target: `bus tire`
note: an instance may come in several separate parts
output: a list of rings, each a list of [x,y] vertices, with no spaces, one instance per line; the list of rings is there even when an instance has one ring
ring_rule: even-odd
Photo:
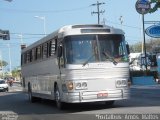
[[[64,108],[64,104],[65,103],[61,102],[60,96],[60,92],[58,86],[56,84],[55,89],[55,94],[54,92],[55,96],[55,99],[56,105],[58,109],[63,109]]]
[[[28,97],[30,102],[33,103],[37,100],[35,99],[37,98],[33,97],[32,92],[31,85],[32,84],[28,83]]]

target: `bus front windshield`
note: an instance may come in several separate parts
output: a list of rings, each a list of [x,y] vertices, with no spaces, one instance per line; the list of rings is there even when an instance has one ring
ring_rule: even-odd
[[[128,57],[126,49],[126,45],[124,40],[124,36],[122,35],[112,34],[114,35],[108,34],[101,34],[99,35],[79,35],[69,36],[65,37],[65,45],[64,43],[65,48],[66,64],[82,64],[89,63],[100,62],[109,61],[114,63],[114,62],[118,63],[119,62],[126,62],[128,61]]]

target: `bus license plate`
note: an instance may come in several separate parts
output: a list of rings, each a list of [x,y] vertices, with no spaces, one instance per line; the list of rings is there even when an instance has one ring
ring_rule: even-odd
[[[97,98],[106,98],[108,95],[108,93],[98,93],[97,96]]]

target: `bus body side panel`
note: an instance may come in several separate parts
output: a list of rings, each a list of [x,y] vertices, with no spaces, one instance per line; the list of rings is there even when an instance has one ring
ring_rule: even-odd
[[[23,77],[25,80],[25,85],[26,83],[24,90],[27,91],[28,91],[28,86],[26,85],[30,82],[31,84],[33,95],[35,95],[43,98],[43,94],[45,95],[49,95],[52,100],[54,97],[54,83],[58,81],[56,80],[59,80],[60,73],[59,70],[57,60],[56,58],[50,58],[48,59],[34,63],[34,65],[31,64],[26,66],[23,66],[22,70],[23,76]],[[33,94],[36,93],[38,94]],[[39,95],[40,94],[42,95]],[[47,97],[44,97],[45,98]]]

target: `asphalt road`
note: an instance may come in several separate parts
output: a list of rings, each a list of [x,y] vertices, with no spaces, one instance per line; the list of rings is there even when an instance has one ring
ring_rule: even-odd
[[[106,119],[106,114],[109,115],[117,115],[115,116],[110,116],[119,118],[124,119],[124,115],[134,115],[133,118],[142,118],[133,114],[156,114],[160,113],[160,85],[145,87],[147,86],[132,86],[130,90],[131,94],[130,99],[126,100],[118,101],[117,100],[113,106],[107,106],[103,103],[75,104],[68,104],[65,110],[58,110],[55,105],[54,101],[42,100],[35,103],[29,103],[27,94],[22,92],[22,88],[18,85],[11,87],[9,92],[0,92],[0,118],[3,120],[87,120],[85,119],[90,120],[109,119],[107,117]],[[160,119],[160,115],[154,115],[151,117],[155,117],[155,119]],[[119,114],[123,114],[123,116],[118,116]]]

